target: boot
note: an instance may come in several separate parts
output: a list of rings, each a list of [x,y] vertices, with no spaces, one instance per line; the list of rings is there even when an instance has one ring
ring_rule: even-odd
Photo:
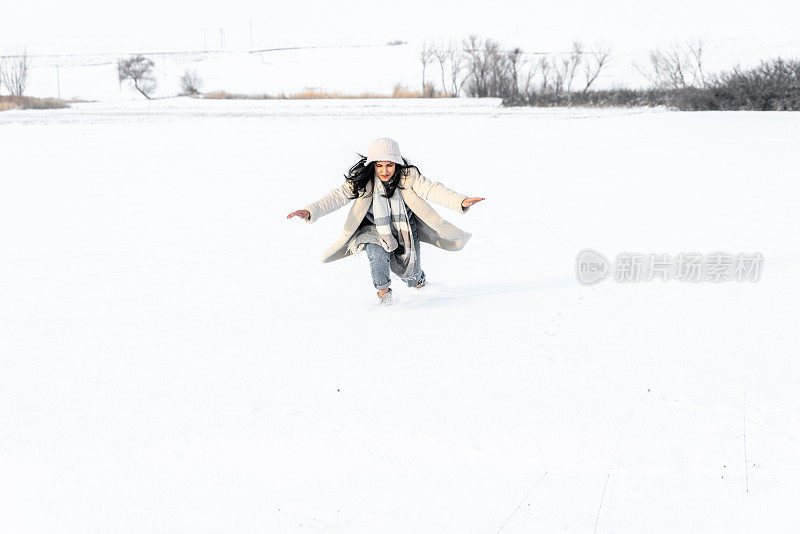
[[[379,302],[379,306],[386,306],[391,305],[393,301],[392,290],[390,287],[384,294],[378,293]]]
[[[427,281],[424,272],[422,274],[422,278],[416,285],[410,286],[416,289],[420,289],[426,286]]]

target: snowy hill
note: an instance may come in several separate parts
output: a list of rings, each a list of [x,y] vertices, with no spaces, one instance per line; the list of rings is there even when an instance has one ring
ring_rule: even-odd
[[[375,93],[390,95],[396,83],[415,89],[421,87],[422,69],[419,57],[422,40],[396,45],[366,45],[266,48],[248,51],[143,52],[155,65],[154,72],[158,85],[154,95],[158,97],[172,97],[180,92],[180,78],[187,70],[197,72],[202,80],[204,92],[221,91],[246,94],[290,94],[311,87],[348,94]],[[127,84],[120,85],[117,74],[117,59],[129,57],[134,52],[122,53],[46,55],[33,57],[27,95],[32,96],[56,96],[105,101],[136,100],[144,98]],[[706,74],[729,69],[738,64],[746,66],[775,56],[800,57],[800,41],[795,34],[779,34],[768,37],[751,38],[739,36],[706,42],[704,66]],[[593,87],[600,88],[622,86],[633,87],[644,86],[647,82],[633,64],[646,68],[649,50],[656,48],[667,50],[672,43],[654,41],[643,44],[606,42],[612,49],[612,59]],[[555,41],[533,41],[523,47],[525,60],[534,64],[543,57],[557,58],[567,56],[572,40],[562,37]],[[435,59],[426,69],[427,80],[441,89],[441,70]],[[503,42],[509,49],[521,43]],[[529,69],[525,66],[521,79]],[[593,42],[586,41],[590,50]]]
[[[331,91],[355,92],[372,91],[390,94],[396,82],[418,86],[418,77],[415,52],[406,45],[392,46],[343,46],[237,51],[145,53],[155,64],[154,71],[158,86],[154,96],[167,97],[180,93],[180,77],[188,70],[197,72],[203,79],[203,92],[224,91],[248,94],[295,92],[307,87],[316,87]],[[133,100],[144,98],[126,84],[120,85],[117,75],[117,60],[131,54],[95,54],[89,55],[39,57],[34,59],[29,94],[33,96],[54,95],[60,90],[62,97],[98,100]],[[392,65],[392,69],[377,69],[369,67],[383,63]]]

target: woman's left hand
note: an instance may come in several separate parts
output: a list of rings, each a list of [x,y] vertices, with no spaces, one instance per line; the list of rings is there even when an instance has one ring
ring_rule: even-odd
[[[484,197],[473,197],[465,199],[464,199],[461,204],[462,208],[466,208],[471,206],[485,199]]]

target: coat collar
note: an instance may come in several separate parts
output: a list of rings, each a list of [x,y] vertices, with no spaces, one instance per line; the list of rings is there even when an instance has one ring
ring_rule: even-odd
[[[380,179],[373,175],[372,179],[368,181],[365,187],[365,192],[364,197],[371,197],[373,193],[374,189],[375,180]],[[402,175],[399,185],[403,188],[400,193],[405,195],[405,191],[403,189],[409,187],[412,182],[412,177],[410,174]]]

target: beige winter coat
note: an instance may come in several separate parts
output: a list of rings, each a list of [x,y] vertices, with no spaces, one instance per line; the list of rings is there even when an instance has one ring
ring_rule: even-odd
[[[440,183],[425,178],[415,168],[411,168],[406,176],[400,182],[402,198],[406,205],[417,217],[417,230],[420,241],[432,244],[442,249],[454,251],[463,248],[471,235],[443,219],[426,201],[426,199],[465,214],[469,208],[462,208],[462,201],[469,196],[454,192]],[[350,247],[351,241],[371,206],[375,177],[367,183],[365,194],[354,201],[339,239],[324,252],[321,262],[326,263],[343,258],[353,253],[353,247]],[[310,212],[310,216],[306,221],[310,223],[350,203],[351,183],[345,179],[344,185],[334,189],[315,202],[302,208]]]

